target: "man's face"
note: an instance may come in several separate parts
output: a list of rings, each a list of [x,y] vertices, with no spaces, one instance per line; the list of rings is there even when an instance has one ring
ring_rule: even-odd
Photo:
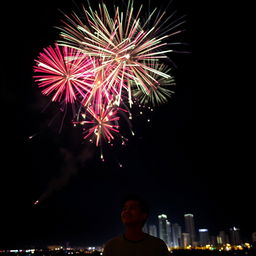
[[[147,213],[144,213],[141,208],[138,202],[134,200],[130,200],[126,201],[122,209],[121,214],[121,219],[124,225],[140,225],[142,226],[147,217]]]

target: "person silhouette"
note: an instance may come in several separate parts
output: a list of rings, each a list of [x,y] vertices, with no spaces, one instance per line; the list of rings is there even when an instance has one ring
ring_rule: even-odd
[[[136,195],[130,195],[125,198],[122,205],[123,205],[121,212],[121,220],[125,228],[125,232],[123,234],[113,238],[105,244],[103,252],[103,256],[170,256],[167,246],[164,241],[159,238],[155,237],[143,232],[143,227],[149,215],[149,208],[147,204],[143,199]]]

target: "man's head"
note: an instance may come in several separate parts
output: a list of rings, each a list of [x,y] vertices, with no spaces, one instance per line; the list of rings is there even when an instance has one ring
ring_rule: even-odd
[[[146,202],[136,195],[130,195],[132,196],[127,196],[123,202],[122,207],[121,215],[121,219],[124,225],[129,226],[135,226],[139,225],[142,227],[145,223],[148,217],[149,213],[149,208]]]

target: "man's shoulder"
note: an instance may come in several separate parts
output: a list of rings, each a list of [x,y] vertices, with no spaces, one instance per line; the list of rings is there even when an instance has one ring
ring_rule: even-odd
[[[104,251],[103,255],[106,256],[116,256],[114,255],[122,256],[127,255],[129,256],[134,254],[134,252],[138,252],[136,253],[142,256],[142,255],[169,256],[168,248],[163,240],[157,237],[152,236],[148,234],[147,235],[143,240],[137,242],[133,242],[125,239],[126,238],[122,236],[124,235],[117,236],[107,241],[104,246]]]
[[[148,239],[151,241],[156,242],[154,243],[164,244],[165,246],[165,242],[161,239],[159,238],[148,234]]]
[[[123,241],[122,236],[119,235],[119,236],[114,237],[109,240],[104,244],[104,248],[103,255],[106,256],[110,256],[119,255],[118,252],[123,246]]]
[[[105,244],[105,246],[108,245],[110,245],[122,242],[123,240],[123,236],[121,235],[117,235],[119,236],[116,236],[108,240]]]
[[[149,235],[148,239],[148,243],[152,249],[157,254],[155,255],[160,255],[165,256],[169,255],[169,251],[167,246],[165,242],[161,239],[157,237]]]

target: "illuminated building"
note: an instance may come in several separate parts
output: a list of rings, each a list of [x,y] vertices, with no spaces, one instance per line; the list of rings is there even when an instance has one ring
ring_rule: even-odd
[[[208,229],[199,229],[199,241],[201,246],[207,246],[205,245],[210,244],[209,234]]]
[[[188,233],[182,233],[182,247],[184,247],[184,248],[190,245],[190,234]]]
[[[156,225],[149,225],[149,234],[153,236],[157,237],[157,229]]]
[[[167,215],[163,214],[162,214],[158,216],[159,230],[159,235],[160,239],[162,239],[167,245],[168,243],[168,239],[169,239],[168,235],[169,227],[168,229],[168,224]]]
[[[167,219],[166,225],[167,223],[167,245],[170,247],[174,246],[173,245],[171,233],[171,224]]]
[[[218,244],[221,245],[229,243],[229,239],[227,233],[226,235],[225,231],[220,231],[218,236],[217,239]]]
[[[187,234],[188,232],[189,236],[189,241],[190,239],[189,243],[190,245],[194,245],[196,241],[196,234],[195,229],[194,218],[193,214],[186,214],[184,215],[185,221],[185,230]]]
[[[145,223],[143,227],[143,232],[145,233],[149,233],[148,230],[148,225]]]
[[[179,247],[181,247],[181,243],[182,235],[181,226],[179,224],[175,223],[172,226],[172,236],[173,246],[174,248]]]
[[[252,235],[252,242],[256,242],[256,232],[253,232]]]
[[[241,244],[240,235],[240,229],[235,227],[231,227],[233,228],[230,228],[230,240],[232,245],[239,245]]]
[[[210,245],[213,246],[217,246],[218,244],[217,240],[217,236],[212,235],[211,237],[210,235]]]

